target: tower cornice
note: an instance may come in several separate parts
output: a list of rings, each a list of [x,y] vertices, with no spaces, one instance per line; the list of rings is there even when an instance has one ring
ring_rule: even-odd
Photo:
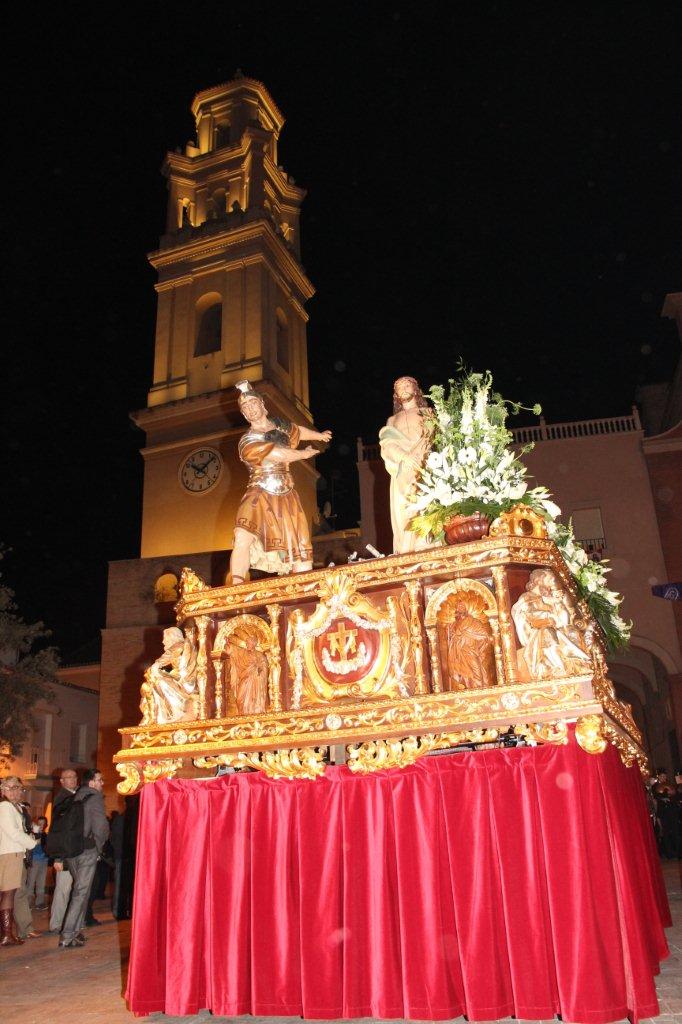
[[[245,246],[254,241],[263,243],[285,275],[297,288],[304,302],[308,300],[315,294],[315,289],[298,262],[275,233],[271,223],[265,219],[259,219],[236,227],[227,227],[219,233],[203,233],[203,236],[176,245],[171,248],[158,250],[148,254],[149,263],[160,273],[178,264],[195,263],[203,258],[227,253],[232,247]],[[213,227],[214,222],[207,222]]]
[[[237,92],[244,91],[255,92],[275,124],[278,135],[285,123],[285,119],[266,86],[258,80],[247,77],[239,77],[227,82],[202,90],[195,95],[190,108],[195,119],[199,117],[202,107],[210,105]]]

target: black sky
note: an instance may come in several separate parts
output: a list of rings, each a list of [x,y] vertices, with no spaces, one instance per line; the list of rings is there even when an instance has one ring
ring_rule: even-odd
[[[6,253],[2,425],[4,495],[0,539],[12,549],[1,567],[27,618],[44,618],[67,655],[102,627],[107,560],[138,556],[143,436],[132,427],[127,412],[144,405],[151,378],[155,308],[154,275],[146,260],[164,227],[166,192],[159,170],[165,152],[194,137],[189,105],[196,91],[230,78],[237,67],[266,83],[287,119],[280,149],[281,163],[308,191],[302,220],[303,263],[318,292],[310,303],[309,348],[312,406],[318,425],[335,429],[335,445],[317,464],[327,484],[335,473],[337,525],[355,524],[355,437],[373,440],[390,409],[391,379],[412,372],[426,386],[451,376],[460,357],[475,368],[492,368],[500,390],[529,403],[540,400],[550,421],[627,413],[638,383],[670,378],[680,348],[673,325],[659,317],[665,293],[682,290],[682,9],[679,4],[499,4],[441,4],[249,4],[247,15],[225,3],[68,4],[30,15],[5,45],[11,84],[5,95],[3,235]]]

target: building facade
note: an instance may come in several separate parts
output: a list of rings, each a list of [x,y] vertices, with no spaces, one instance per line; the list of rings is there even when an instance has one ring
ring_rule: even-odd
[[[34,726],[32,734],[5,774],[16,774],[23,780],[26,790],[25,799],[30,805],[34,818],[48,810],[59,784],[58,779],[61,770],[66,767],[74,768],[78,773],[96,765],[98,749],[99,664],[61,666],[57,672],[57,681],[50,686],[54,698],[53,702],[40,702],[33,710]]]

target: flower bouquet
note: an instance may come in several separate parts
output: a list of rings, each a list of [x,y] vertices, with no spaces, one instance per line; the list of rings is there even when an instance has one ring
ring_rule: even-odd
[[[627,644],[631,626],[617,615],[622,598],[606,588],[605,577],[608,570],[604,563],[591,562],[574,538],[572,528],[555,522],[561,513],[544,486],[529,487],[526,468],[520,457],[533,448],[532,444],[514,450],[513,435],[505,424],[509,413],[518,413],[524,406],[504,399],[494,390],[491,373],[462,372],[458,379],[449,379],[447,391],[442,385],[433,386],[428,393],[433,406],[428,423],[432,446],[416,482],[414,506],[417,512],[410,525],[418,534],[442,541],[455,517],[469,517],[469,523],[485,524],[476,535],[480,537],[494,519],[520,504],[526,505],[547,521],[549,536],[555,541],[578,587],[613,648]],[[541,408],[536,404],[530,411],[539,416]]]

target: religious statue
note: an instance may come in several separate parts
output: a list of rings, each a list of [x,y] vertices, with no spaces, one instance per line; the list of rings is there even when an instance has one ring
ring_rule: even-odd
[[[496,685],[494,641],[491,627],[483,608],[483,603],[476,593],[460,592],[453,596],[439,614],[439,623],[442,627],[442,647],[450,689],[488,688]]]
[[[196,692],[196,675],[197,653],[191,640],[177,627],[170,627],[163,630],[163,654],[146,670],[141,691],[142,699],[140,705],[143,716],[140,725],[161,724],[194,719],[195,715],[193,696]]]
[[[430,437],[423,415],[427,404],[416,380],[411,377],[402,377],[395,381],[393,395],[393,414],[379,433],[381,455],[390,477],[390,506],[394,553],[408,553],[430,546],[430,542],[409,529],[408,524],[416,513],[412,495],[418,470],[422,465],[429,449]]]
[[[561,587],[553,572],[547,569],[536,569],[531,573],[524,592],[515,603],[511,612],[521,648],[519,652],[519,667],[525,682],[536,678],[561,677],[589,670],[590,658],[584,647],[580,633],[573,623],[575,615],[569,596]]]
[[[252,715],[266,711],[268,692],[268,663],[266,655],[258,648],[256,637],[249,635],[239,641],[234,634],[230,638],[228,647],[230,682],[231,691],[234,695],[237,707],[237,713],[243,715]]]
[[[300,441],[331,441],[331,431],[318,432],[282,419],[269,417],[262,399],[247,380],[238,383],[240,411],[249,424],[249,429],[240,440],[238,449],[240,458],[249,468],[248,487],[238,508],[228,582],[239,583],[245,580],[250,567],[272,573],[284,574],[312,570],[312,547],[308,525],[289,468],[291,462],[308,459],[319,453],[311,444],[302,449],[297,448]]]

